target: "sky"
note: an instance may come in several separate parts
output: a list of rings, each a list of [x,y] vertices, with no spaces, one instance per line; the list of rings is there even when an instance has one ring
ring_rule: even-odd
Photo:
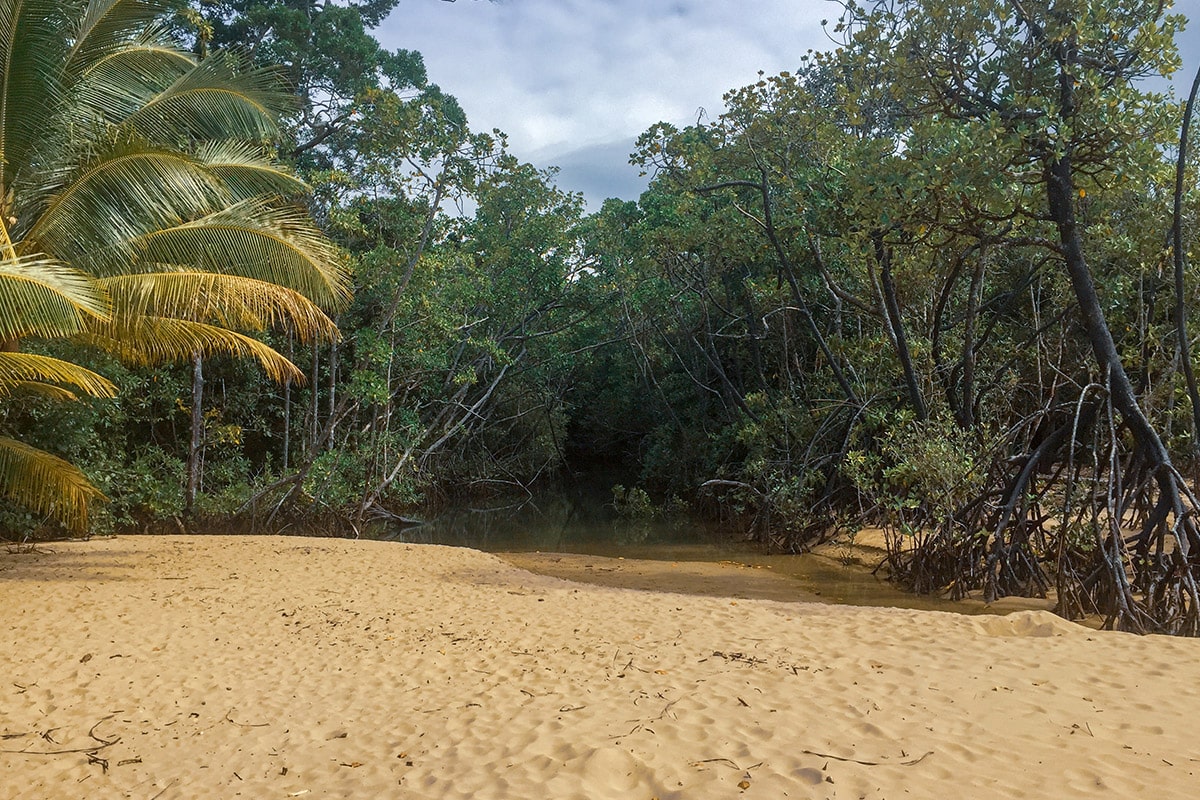
[[[665,121],[681,126],[694,123],[700,115],[720,116],[724,92],[755,82],[760,70],[770,75],[797,68],[805,51],[833,48],[820,22],[836,19],[841,6],[826,0],[425,0],[404,0],[375,33],[385,47],[421,51],[431,80],[460,101],[474,130],[500,129],[508,134],[511,152],[540,167],[557,166],[559,188],[581,192],[594,212],[606,197],[637,199],[646,182],[627,161],[637,137],[656,122]],[[1184,95],[1200,62],[1200,0],[1176,0],[1175,9],[1195,20],[1179,42],[1184,65],[1176,79],[1177,92]]]

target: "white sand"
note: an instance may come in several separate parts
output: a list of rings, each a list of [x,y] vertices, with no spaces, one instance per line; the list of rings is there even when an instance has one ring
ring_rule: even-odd
[[[581,585],[524,572],[492,556],[465,549],[286,537],[131,537],[45,546],[35,553],[0,553],[0,598],[6,639],[0,654],[0,798],[581,798],[818,798],[1189,797],[1200,791],[1200,751],[1192,731],[1200,713],[1200,641],[1097,633],[1037,611],[992,617],[677,595]]]

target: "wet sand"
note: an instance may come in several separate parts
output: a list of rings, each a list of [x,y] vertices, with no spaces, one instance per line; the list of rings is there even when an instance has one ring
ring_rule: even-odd
[[[859,546],[849,550],[838,545],[825,545],[805,555],[767,555],[732,551],[715,561],[711,547],[697,546],[646,547],[634,548],[633,552],[654,556],[641,558],[545,552],[498,552],[500,558],[531,572],[589,584],[646,591],[663,591],[709,596],[928,610],[968,614],[1003,614],[1025,610],[1053,610],[1054,599],[1009,597],[987,605],[978,597],[957,601],[908,593],[872,573],[874,567],[884,555],[881,549]]]

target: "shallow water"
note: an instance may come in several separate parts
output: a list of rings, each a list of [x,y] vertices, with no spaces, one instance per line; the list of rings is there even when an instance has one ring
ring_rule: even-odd
[[[766,554],[752,543],[734,538],[730,532],[708,523],[691,520],[634,520],[618,517],[611,507],[591,496],[564,493],[484,506],[450,508],[420,525],[391,527],[374,531],[371,538],[408,542],[470,547],[493,553],[560,553],[663,562],[694,562],[725,563],[748,567],[743,574],[746,582],[757,581],[764,571],[794,581],[795,598],[851,605],[883,606],[976,613],[1014,610],[1008,607],[988,609],[978,601],[957,602],[907,593],[872,574],[875,563],[842,563],[836,547],[832,553],[794,555]],[[786,586],[772,590],[773,599],[789,599]],[[534,561],[522,565],[540,572]]]
[[[728,534],[713,525],[694,520],[634,520],[620,517],[609,506],[594,498],[560,494],[489,505],[453,507],[445,510],[421,524],[392,527],[371,537],[405,542],[465,546],[492,552],[561,552],[645,558],[674,558],[664,554],[672,548],[700,545],[719,549],[730,544]]]

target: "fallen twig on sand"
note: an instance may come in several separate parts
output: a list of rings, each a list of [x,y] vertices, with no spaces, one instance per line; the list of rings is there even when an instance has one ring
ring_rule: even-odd
[[[96,736],[94,732],[99,725],[121,712],[116,712],[101,719],[90,728],[88,732],[89,737],[96,741],[101,743],[101,746],[106,747],[113,745],[120,741],[120,737],[119,736],[112,740],[106,740]]]
[[[874,766],[893,765],[889,762],[866,761],[850,758],[804,749],[799,752],[807,754],[843,762],[853,763],[868,766]],[[929,751],[918,758],[906,761],[895,762],[895,765],[910,766],[919,763],[933,753],[933,751]]]
[[[88,732],[89,737],[100,743],[99,744],[76,748],[68,748],[53,750],[0,749],[0,753],[7,754],[38,755],[48,756],[77,753],[88,753],[93,755],[103,749],[111,746],[121,741],[119,736],[111,740],[106,740],[96,736],[94,732],[98,726],[115,715],[109,715],[97,722]],[[10,734],[3,738],[15,738],[29,734]],[[106,765],[101,766],[107,771]],[[53,741],[51,738],[46,741]],[[41,738],[46,738],[44,734]]]
[[[250,728],[265,727],[269,726],[270,723],[259,723],[255,724],[249,723],[240,723],[231,718],[231,715],[234,709],[231,708],[226,714],[224,718],[226,721],[239,727],[246,727]]]
[[[718,757],[720,758],[714,758],[698,760],[689,762],[691,766],[696,767],[707,764],[714,763],[721,763],[726,764],[738,771],[744,772],[748,772],[762,766],[763,761],[744,768],[740,767],[736,762],[728,758]]]
[[[176,783],[178,779],[172,779],[169,783],[149,800],[156,800],[164,794]]]
[[[637,720],[627,720],[630,722],[636,722],[635,726],[627,733],[614,735],[609,737],[611,739],[618,739],[630,736],[640,731],[644,730],[655,735],[655,731],[647,726],[648,723],[654,722],[665,719],[669,714],[673,720],[675,718],[671,711],[672,707],[683,698],[678,698],[668,702],[657,716],[639,721]],[[659,697],[663,697],[660,693]]]
[[[54,554],[57,551],[42,547],[35,543],[10,543],[6,545],[6,552],[10,555],[27,555],[31,554],[44,555]]]
[[[78,748],[72,748],[49,751],[20,750],[12,749],[0,749],[0,753],[7,754],[36,755],[42,755],[46,756],[77,753],[94,753],[104,748],[116,743],[116,741],[107,744]]]
[[[727,653],[719,651],[714,651],[711,655],[722,658],[728,661],[745,663],[753,666],[756,665],[766,663],[765,659],[747,655],[740,652]]]

